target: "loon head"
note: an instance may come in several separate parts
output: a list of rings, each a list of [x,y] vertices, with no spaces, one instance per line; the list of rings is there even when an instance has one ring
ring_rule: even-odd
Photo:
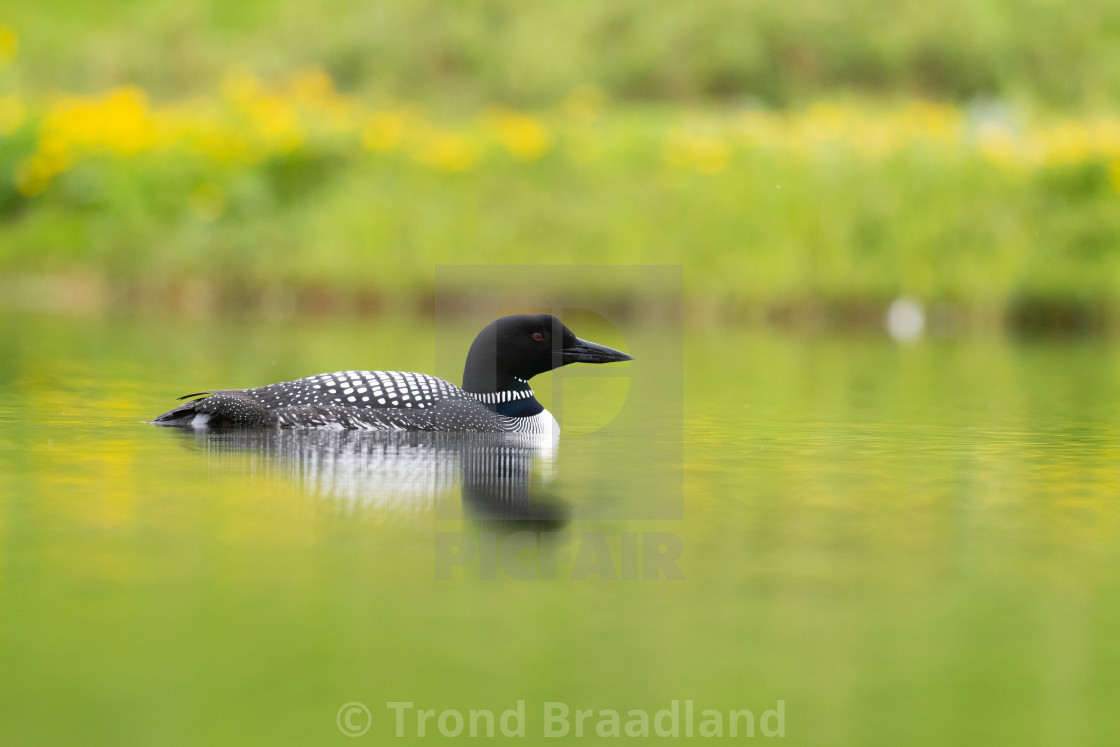
[[[533,376],[574,362],[601,363],[634,360],[632,356],[602,345],[579,339],[557,317],[547,314],[506,316],[495,321],[482,330],[473,342],[467,357],[463,379],[463,389],[469,392],[487,393],[522,387]]]

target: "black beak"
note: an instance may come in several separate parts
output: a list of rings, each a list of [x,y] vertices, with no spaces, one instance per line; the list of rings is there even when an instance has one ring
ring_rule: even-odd
[[[583,340],[577,338],[575,345],[564,349],[553,355],[560,358],[559,365],[564,365],[575,362],[592,363],[604,363],[634,360],[633,356],[605,346]]]

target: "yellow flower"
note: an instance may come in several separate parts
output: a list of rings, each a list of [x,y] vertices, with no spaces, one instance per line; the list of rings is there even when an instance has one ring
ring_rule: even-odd
[[[297,110],[288,100],[276,95],[265,95],[254,99],[247,107],[246,113],[250,119],[253,133],[272,151],[285,152],[293,150],[301,144],[304,138],[304,133],[300,123]]]
[[[1118,193],[1120,193],[1120,159],[1116,159],[1110,164],[1109,171],[1109,176],[1110,182],[1114,190]]]
[[[707,175],[715,175],[722,172],[728,168],[732,154],[730,147],[722,140],[715,137],[696,135],[676,130],[671,132],[664,146],[664,158],[670,164],[692,168],[699,173]]]
[[[19,42],[15,32],[9,27],[4,25],[0,25],[0,66],[3,66],[15,58],[18,52]]]
[[[289,88],[296,99],[311,102],[319,102],[330,99],[336,95],[334,81],[326,72],[317,68],[310,68],[294,73],[289,79]]]
[[[1091,141],[1088,131],[1080,122],[1065,121],[1042,133],[1042,139],[1045,150],[1045,158],[1047,163],[1053,165],[1062,165],[1075,164],[1084,162],[1089,154]]]
[[[830,102],[821,102],[811,105],[801,118],[801,125],[806,136],[815,140],[832,140],[840,138],[851,123],[851,118],[849,112],[838,105]]]
[[[1107,157],[1120,157],[1120,121],[1100,119],[1094,122],[1091,128],[1094,149],[1100,154]]]
[[[309,115],[308,121],[318,133],[338,133],[354,131],[358,124],[354,116],[359,104],[353,97],[341,94],[336,89],[334,80],[323,70],[316,68],[310,68],[298,72],[289,77],[287,88],[287,95],[303,114]]]
[[[904,118],[908,125],[912,127],[923,136],[930,139],[945,141],[953,140],[960,137],[962,116],[959,110],[952,106],[923,101],[909,103],[904,113]]]
[[[537,119],[528,115],[502,109],[493,109],[483,113],[482,121],[493,133],[495,137],[510,154],[519,160],[526,161],[533,161],[541,158],[550,146],[551,138],[545,126]]]
[[[129,86],[116,89],[104,100],[102,113],[105,139],[104,144],[111,150],[121,155],[132,155],[152,147],[156,140],[155,127],[148,110],[146,94],[140,88]]]
[[[480,148],[476,141],[468,135],[456,133],[436,133],[426,138],[417,156],[417,160],[434,169],[450,172],[463,172],[469,170],[476,162],[480,154]]]
[[[46,133],[41,136],[37,145],[36,156],[50,175],[61,173],[70,169],[73,165],[73,156],[66,140],[56,134]]]
[[[691,145],[693,167],[702,174],[714,175],[726,170],[730,162],[731,152],[725,143],[715,138],[696,138]]]
[[[46,113],[41,128],[41,140],[51,142],[50,151],[57,153],[80,151],[107,151],[124,156],[132,155],[155,146],[157,139],[156,123],[148,110],[146,96],[142,90],[134,87],[122,87],[111,91],[99,98],[89,97],[63,97]]]
[[[854,129],[848,136],[849,141],[860,155],[866,158],[875,159],[886,157],[903,145],[901,141],[904,136],[904,131],[896,127],[892,127],[888,121],[884,120],[876,121],[872,120],[864,123],[861,127]]]
[[[985,159],[997,165],[1006,166],[1015,164],[1019,158],[1019,147],[1012,133],[999,125],[985,125],[977,132],[978,147],[981,154]]]

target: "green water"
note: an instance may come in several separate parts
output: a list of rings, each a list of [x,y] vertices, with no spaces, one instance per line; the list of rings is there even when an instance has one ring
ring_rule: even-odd
[[[0,738],[3,744],[378,744],[419,741],[411,714],[399,740],[387,702],[413,702],[418,709],[500,712],[525,702],[523,744],[542,741],[543,703],[654,714],[675,700],[718,711],[784,709],[785,739],[752,738],[800,744],[1114,744],[1120,741],[1120,596],[1119,350],[1105,341],[927,340],[904,346],[879,336],[793,335],[785,331],[685,330],[682,380],[676,377],[682,341],[624,325],[585,336],[637,354],[635,363],[553,374],[533,383],[566,429],[556,449],[515,450],[494,493],[511,490],[521,513],[508,521],[463,499],[470,445],[378,441],[376,436],[283,434],[271,440],[182,433],[139,423],[172,406],[174,396],[207,387],[257,385],[330,370],[385,367],[444,373],[436,342],[464,351],[470,337],[402,322],[115,319],[12,315],[0,316]],[[527,536],[538,540],[506,568],[446,555],[448,539],[481,547]],[[681,553],[650,578],[631,555],[646,537]],[[351,742],[338,728],[339,708],[355,700],[373,714],[369,732]],[[517,578],[527,568],[556,578]],[[582,741],[597,743],[592,718]],[[607,554],[588,564],[587,547]]]

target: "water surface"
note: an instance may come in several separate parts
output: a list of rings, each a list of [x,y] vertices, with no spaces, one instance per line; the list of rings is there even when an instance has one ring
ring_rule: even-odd
[[[803,744],[1112,744],[1120,738],[1114,706],[1120,690],[1120,510],[1117,348],[1106,341],[927,340],[904,346],[879,336],[816,336],[764,330],[685,333],[683,383],[671,365],[682,343],[639,328],[602,342],[627,349],[640,359],[611,374],[604,367],[534,384],[566,430],[556,448],[344,434],[206,434],[145,425],[180,394],[208,387],[257,385],[330,370],[377,368],[434,371],[436,343],[466,348],[470,339],[419,323],[330,320],[307,323],[7,315],[0,318],[0,704],[5,744],[307,744],[342,740],[335,718],[341,704],[362,701],[374,714],[368,744],[392,739],[391,700],[437,709],[504,709],[526,700],[528,741],[541,732],[540,704],[560,700],[576,708],[653,711],[690,698],[699,708],[764,710],[785,703],[787,742]],[[523,580],[479,560],[447,569],[446,538],[500,543],[521,531],[539,538],[518,563],[555,562],[556,578]],[[679,538],[681,580],[626,578],[623,558],[642,535]],[[611,553],[601,573],[572,577],[581,541]]]

